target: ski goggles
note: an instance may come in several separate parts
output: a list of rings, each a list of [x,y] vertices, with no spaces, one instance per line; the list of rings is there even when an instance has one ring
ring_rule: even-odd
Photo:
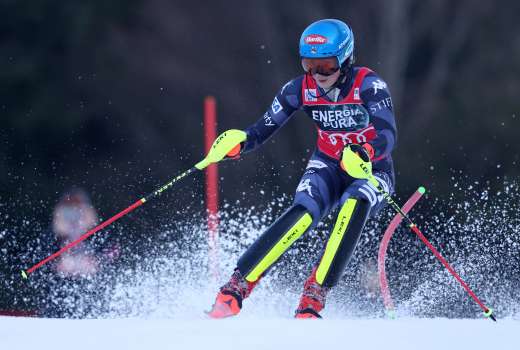
[[[329,57],[325,58],[302,58],[302,66],[304,71],[312,75],[319,74],[325,76],[329,76],[337,72],[339,69],[338,59],[335,57]]]

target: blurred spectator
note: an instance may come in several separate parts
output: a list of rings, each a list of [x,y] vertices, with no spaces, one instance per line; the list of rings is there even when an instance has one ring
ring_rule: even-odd
[[[52,229],[61,248],[77,239],[98,223],[98,216],[86,192],[81,189],[75,188],[65,193],[55,207],[53,214]],[[55,266],[56,271],[68,277],[90,276],[95,274],[99,268],[99,264],[92,249],[88,249],[87,242],[81,242],[70,250],[57,258],[57,262]]]
[[[82,318],[105,313],[105,306],[103,300],[103,293],[107,285],[105,276],[101,273],[107,267],[119,256],[119,245],[115,243],[110,243],[105,240],[110,236],[105,234],[99,241],[91,237],[79,243],[55,259],[50,265],[50,275],[45,279],[40,280],[45,284],[40,288],[39,307],[40,316],[49,317]],[[79,188],[72,188],[64,193],[53,210],[51,229],[49,235],[49,255],[79,238],[99,223],[99,218],[87,193]]]

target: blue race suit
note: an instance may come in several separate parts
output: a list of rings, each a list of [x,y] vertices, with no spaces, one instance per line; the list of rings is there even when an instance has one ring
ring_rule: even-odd
[[[348,176],[339,166],[339,159],[344,146],[348,143],[369,142],[374,149],[373,173],[387,192],[392,193],[395,181],[393,163],[391,156],[396,140],[396,128],[391,97],[387,85],[375,72],[363,67],[354,67],[349,70],[345,78],[332,92],[336,95],[334,100],[330,98],[331,92],[324,96],[325,91],[318,87],[311,75],[305,75],[295,78],[284,85],[274,99],[271,106],[260,119],[246,130],[248,136],[244,152],[252,151],[261,145],[291,118],[297,110],[303,110],[315,123],[318,134],[317,147],[310,160],[296,192],[295,203],[303,205],[311,212],[313,219],[318,221],[335,207],[342,204],[350,196],[361,196],[370,202],[373,215],[384,205],[382,196],[365,180],[356,180]]]
[[[337,206],[341,207],[337,220],[319,264],[313,273],[313,277],[318,284],[328,288],[337,283],[354,250],[368,216],[376,214],[384,204],[384,198],[367,180],[351,178],[340,166],[339,159],[346,144],[368,142],[375,150],[372,162],[373,174],[387,192],[392,193],[394,188],[394,172],[391,154],[396,141],[396,128],[391,97],[386,84],[376,73],[365,67],[353,67],[340,77],[338,85],[329,91],[323,91],[309,74],[294,79],[285,84],[274,99],[268,111],[254,124],[246,129],[247,139],[244,145],[244,152],[249,152],[259,147],[292,117],[297,110],[303,110],[313,121],[317,129],[317,145],[297,188],[293,205],[270,226],[239,259],[236,267],[249,283],[255,283],[302,234],[312,229],[325,216]]]

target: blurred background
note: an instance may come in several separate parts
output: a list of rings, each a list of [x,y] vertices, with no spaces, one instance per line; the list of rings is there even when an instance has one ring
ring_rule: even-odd
[[[73,1],[1,1],[0,6],[0,129],[0,249],[7,262],[0,269],[8,276],[46,256],[45,250],[28,255],[24,253],[51,228],[55,207],[74,187],[80,187],[102,220],[111,216],[202,159],[204,147],[202,120],[204,96],[215,95],[218,107],[218,131],[246,127],[261,117],[284,82],[302,74],[298,53],[299,35],[309,23],[322,18],[338,18],[350,24],[354,31],[356,64],[371,67],[388,83],[393,99],[398,129],[398,145],[394,153],[397,181],[397,199],[404,200],[421,184],[434,196],[464,203],[467,192],[459,190],[462,182],[475,193],[502,193],[505,182],[516,182],[520,173],[520,103],[517,95],[520,90],[520,3],[515,1],[485,2],[436,0],[304,1],[215,2],[152,0]],[[222,200],[236,207],[260,206],[282,196],[292,196],[317,137],[312,122],[299,111],[281,131],[259,151],[220,166]],[[129,240],[147,242],[165,220],[169,222],[203,214],[203,177],[196,175],[125,221],[130,227],[103,248],[111,247],[103,256],[110,256]],[[18,282],[6,282],[0,308],[24,309],[33,304],[26,298],[16,299],[9,290]],[[133,254],[145,250],[144,242]]]

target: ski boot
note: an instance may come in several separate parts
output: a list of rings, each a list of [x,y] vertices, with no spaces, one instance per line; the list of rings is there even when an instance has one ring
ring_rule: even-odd
[[[246,281],[238,269],[235,270],[228,283],[221,287],[214,304],[211,310],[205,313],[211,318],[217,319],[229,317],[237,315],[240,311],[242,307],[242,301],[249,296],[251,292],[258,282],[259,280],[252,282]]]
[[[301,297],[300,302],[295,314],[295,318],[300,319],[315,319],[322,318],[319,312],[324,308],[325,304],[326,295],[329,289],[320,285],[316,280],[316,269],[314,269],[311,275],[307,280],[304,285],[304,289]]]

